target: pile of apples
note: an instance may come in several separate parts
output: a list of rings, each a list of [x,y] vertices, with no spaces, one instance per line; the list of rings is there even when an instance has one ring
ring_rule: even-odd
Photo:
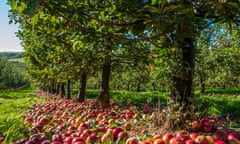
[[[96,144],[94,143],[105,144],[228,144],[240,144],[240,132],[234,131],[220,125],[221,121],[216,117],[203,118],[203,119],[192,122],[192,132],[182,131],[170,132],[163,134],[157,133],[149,134],[146,136],[136,135],[132,135],[131,131],[133,131],[136,124],[141,121],[144,121],[145,123],[152,122],[151,116],[154,111],[147,105],[138,107],[131,105],[121,106],[116,102],[111,102],[111,108],[105,109],[96,109],[94,101],[89,100],[84,103],[77,103],[70,100],[60,100],[42,104],[35,104],[32,109],[29,110],[25,116],[25,122],[29,127],[30,137],[22,139],[11,143],[14,144]],[[233,118],[228,114],[227,119]]]

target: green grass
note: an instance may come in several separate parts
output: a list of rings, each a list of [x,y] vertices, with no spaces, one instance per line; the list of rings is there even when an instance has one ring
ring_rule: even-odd
[[[21,139],[28,136],[28,129],[26,125],[24,125],[23,115],[27,113],[25,112],[35,103],[41,102],[42,100],[34,96],[34,90],[30,89],[22,89],[24,90],[10,91],[4,91],[0,92],[0,136],[4,136],[6,139],[5,144]],[[232,127],[240,128],[240,113],[239,109],[240,103],[240,95],[236,89],[233,96],[233,90],[226,90],[224,91],[220,89],[208,89],[208,91],[205,95],[197,97],[197,100],[200,104],[204,101],[210,102],[210,105],[208,113],[210,115],[219,115],[226,114],[230,113],[234,115],[235,119],[232,126]],[[160,98],[161,106],[166,105],[169,98],[168,94],[164,92],[158,92],[154,93],[148,92],[139,92],[117,91],[111,91],[111,99],[118,101],[122,105],[130,103],[136,104],[136,105],[148,103],[152,103],[155,107]],[[99,90],[87,90],[86,94],[88,98],[95,99],[98,95]],[[73,89],[73,95],[76,95],[78,91]]]
[[[209,108],[205,107],[203,108],[208,109],[208,115],[212,116],[217,115],[232,114],[235,118],[234,117],[234,121],[240,128],[240,91],[237,89],[228,89],[224,90],[220,89],[207,89],[207,90],[206,94],[202,95],[200,95],[198,91],[195,92],[197,96],[197,104],[195,105],[199,105],[205,103],[205,102],[210,103],[210,104]],[[132,103],[137,105],[147,103],[145,102],[153,103],[153,107],[154,105],[155,107],[159,100],[160,99],[161,106],[165,106],[167,103],[168,98],[169,100],[169,94],[166,94],[166,92],[158,92],[154,93],[148,92],[139,92],[117,91],[111,91],[111,99],[118,101],[121,105],[125,105],[128,103]],[[86,97],[91,99],[95,99],[98,95],[99,90],[87,90],[86,95]],[[74,90],[72,95],[76,95],[78,91]]]
[[[165,93],[161,92],[151,93],[153,92],[132,92],[120,90],[114,90],[110,92],[111,98],[111,99],[119,102],[121,106],[122,105],[125,105],[131,103],[137,105],[141,104],[150,103],[158,102],[159,98],[160,100],[161,105],[166,105],[167,103],[167,98]],[[92,99],[96,99],[98,95],[99,91],[100,90],[87,90],[86,93],[86,98]],[[78,91],[76,89],[74,90],[73,91],[73,95],[77,95]]]
[[[40,102],[41,100],[35,97],[34,94],[34,90],[30,89],[23,89],[25,90],[9,91],[1,91],[0,94],[0,136],[2,136],[6,138],[6,139],[5,143],[9,143],[16,140],[26,137],[28,133],[26,125],[24,125],[23,114],[25,114],[28,109],[35,103]]]

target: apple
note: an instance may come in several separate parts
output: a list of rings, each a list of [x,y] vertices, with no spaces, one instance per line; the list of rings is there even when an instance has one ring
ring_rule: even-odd
[[[216,131],[216,132],[212,134],[212,136],[215,142],[216,141],[221,140],[222,141],[226,141],[227,140],[227,136],[226,132],[222,130],[220,130]]]
[[[0,143],[1,143],[6,139],[4,137],[0,137]]]
[[[198,133],[192,132],[194,133],[190,133],[189,135],[191,139],[195,139],[198,135]]]
[[[50,141],[49,140],[45,140],[40,143],[42,144],[50,144]]]
[[[142,144],[152,144],[148,141],[144,141],[142,142],[140,143]]]
[[[209,143],[206,137],[202,135],[198,135],[200,136],[197,136],[197,139],[196,137],[194,141],[198,144],[209,144]]]
[[[118,134],[117,138],[118,136],[116,143],[125,143],[129,137],[128,133],[123,131],[122,131]]]
[[[166,143],[168,144],[169,142],[174,136],[172,133],[167,133],[163,135],[162,140]]]
[[[176,137],[174,137],[170,139],[169,144],[182,144],[184,142],[182,140]]]
[[[41,125],[45,125],[49,123],[49,119],[47,117],[43,117],[37,122]]]
[[[117,127],[113,129],[113,134],[115,141],[118,137],[118,134],[123,131],[124,131],[121,127]]]
[[[212,123],[211,125],[209,122],[205,122],[203,125],[203,130],[206,132],[211,132],[213,129]]]
[[[214,142],[214,141],[213,137],[208,135],[209,136],[206,136],[207,141],[208,139],[209,144],[213,144]]]
[[[88,129],[89,127],[89,125],[85,123],[81,123],[79,127],[81,128]]]
[[[153,143],[154,144],[165,144],[165,142],[160,138],[158,138],[154,140]]]
[[[65,137],[63,141],[65,142],[63,143],[72,143],[73,137],[69,136]]]
[[[139,144],[139,142],[137,138],[135,137],[131,137],[129,138],[128,138],[125,144]]]
[[[188,138],[185,142],[185,144],[197,144],[193,141],[195,140],[189,139]]]
[[[84,130],[81,134],[80,137],[83,137],[85,140],[91,133],[92,132],[88,129]]]
[[[162,139],[162,135],[158,134],[154,136],[153,137],[154,141],[156,139],[160,139],[158,138]]]
[[[93,144],[98,143],[99,140],[95,133],[94,133],[90,135],[89,135],[86,140],[86,144]]]
[[[54,134],[52,137],[52,141],[57,141],[61,142],[62,140],[62,139],[61,135],[57,134]]]
[[[215,140],[214,144],[225,144],[225,142],[220,140],[216,141]]]
[[[74,137],[72,141],[73,144],[78,143],[76,142],[81,143],[79,142],[85,143],[85,142],[84,138],[80,137]]]
[[[196,120],[197,121],[193,121],[192,124],[192,129],[197,130],[199,130],[201,126],[201,125],[200,121]]]
[[[239,137],[236,133],[232,132],[227,135],[227,140],[235,139],[240,140],[240,135]]]
[[[183,141],[190,138],[189,134],[185,131],[178,131],[177,130],[176,135],[177,138],[182,140]]]

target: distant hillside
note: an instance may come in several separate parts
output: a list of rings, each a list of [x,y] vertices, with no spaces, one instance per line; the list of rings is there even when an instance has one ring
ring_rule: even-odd
[[[23,58],[24,57],[23,52],[0,52],[0,57],[6,57],[8,59],[12,59]]]
[[[0,52],[0,58],[3,57],[4,57],[15,66],[15,67],[20,69],[24,71],[25,67],[24,56],[23,52]]]

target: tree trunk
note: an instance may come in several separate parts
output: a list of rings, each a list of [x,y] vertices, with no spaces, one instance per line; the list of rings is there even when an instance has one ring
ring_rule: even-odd
[[[109,84],[110,78],[111,62],[111,54],[110,56],[111,50],[111,44],[109,40],[106,40],[106,52],[104,62],[102,66],[102,77],[100,87],[100,91],[97,99],[97,103],[100,108],[106,108],[110,106],[110,101]]]
[[[71,99],[71,87],[70,89],[71,81],[69,79],[67,82],[67,88],[66,93],[67,99]]]
[[[60,90],[60,94],[61,98],[64,98],[65,94],[65,88],[64,83],[61,83]]]
[[[56,86],[56,91],[55,95],[59,95],[60,91],[60,83],[57,83]]]
[[[80,83],[79,92],[77,97],[77,101],[80,102],[84,102],[85,100],[85,95],[87,80],[87,76],[85,72],[83,72],[81,76]]]
[[[178,42],[179,44],[178,51],[179,49],[179,54],[177,59],[179,63],[178,64],[179,67],[177,69],[175,74],[174,72],[174,75],[172,79],[171,94],[171,100],[175,103],[179,103],[180,105],[187,106],[192,103],[190,99],[194,97],[193,93],[192,92],[193,86],[192,88],[193,79],[194,59],[195,52],[194,39],[192,38],[182,38],[184,39],[180,42]]]

